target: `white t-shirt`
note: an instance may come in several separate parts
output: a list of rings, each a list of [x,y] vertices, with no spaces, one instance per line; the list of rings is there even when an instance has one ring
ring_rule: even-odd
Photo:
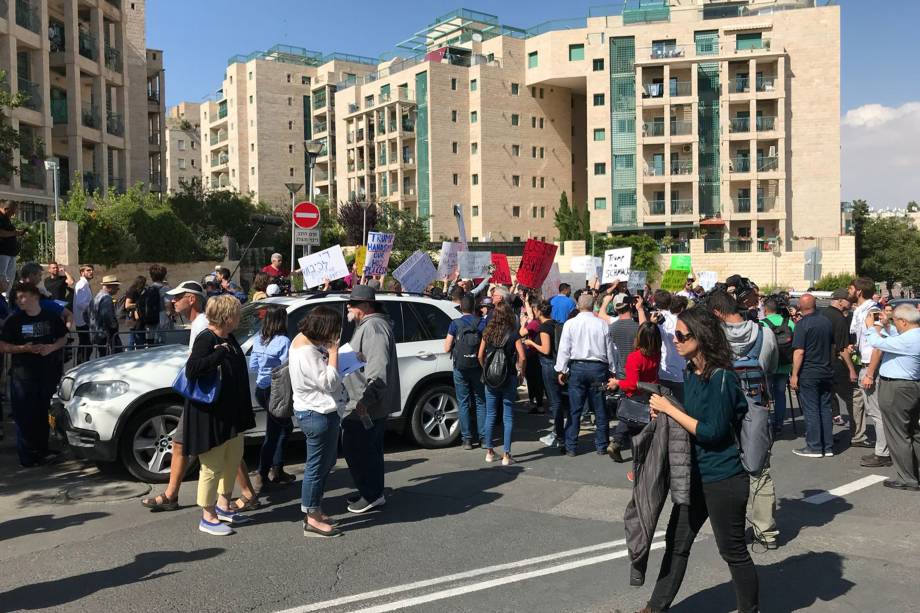
[[[684,371],[686,367],[686,362],[682,356],[678,353],[674,344],[674,333],[676,329],[677,316],[669,311],[660,311],[664,320],[659,326],[662,339],[661,359],[659,373],[659,378],[671,382],[684,382]]]
[[[854,310],[851,321],[851,332],[856,336],[856,345],[859,351],[863,367],[867,367],[870,363],[873,351],[873,347],[869,344],[866,338],[868,330],[865,321],[869,313],[875,310],[880,310],[877,304],[871,300],[866,300],[863,304],[859,306]]]
[[[74,321],[76,326],[84,326],[90,324],[86,316],[93,301],[93,295],[89,282],[86,278],[81,276],[75,285],[74,306]]]
[[[294,412],[312,411],[323,414],[338,412],[341,417],[344,413],[345,405],[344,390],[341,377],[337,370],[329,365],[326,351],[316,346],[308,344],[289,349],[289,371],[293,393]]]
[[[191,331],[189,343],[189,349],[191,350],[195,340],[199,334],[208,328],[209,322],[205,314],[204,313],[200,313],[193,321],[191,327]]]

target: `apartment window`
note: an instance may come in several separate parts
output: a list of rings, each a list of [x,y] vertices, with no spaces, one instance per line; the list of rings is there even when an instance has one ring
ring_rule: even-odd
[[[178,161],[178,167],[181,171],[182,170],[186,169],[186,160],[183,158],[179,158]]]
[[[451,90],[457,91],[457,79],[455,78],[451,78]]]
[[[537,118],[536,116],[532,116],[532,128],[536,128],[537,126]]]
[[[249,95],[248,98],[249,104],[252,104],[253,102],[253,95]]]
[[[253,75],[252,71],[249,71],[248,74],[248,79],[252,81]]]
[[[537,156],[537,148],[536,146],[532,146],[532,156],[535,160]]]
[[[251,143],[250,146],[250,151],[253,152],[254,152],[255,148],[255,144],[253,143]],[[290,149],[290,145],[289,148],[289,152],[291,152]]]
[[[473,142],[472,144],[471,142],[471,154],[476,155],[478,152],[478,144],[477,142]]]
[[[289,130],[293,130],[294,122],[292,121],[290,121],[288,122],[289,126]]]
[[[471,111],[470,116],[470,123],[474,124],[478,122],[478,112],[476,111]]]
[[[531,96],[532,98],[536,98],[537,94],[537,89],[535,86],[531,86]]]
[[[292,177],[294,176],[294,168],[290,167],[292,168],[289,168],[289,176]]]
[[[520,176],[518,175],[512,175],[512,183],[513,187],[519,187],[520,185]]]
[[[605,129],[601,128],[595,128],[593,131],[593,141],[605,141]]]
[[[477,91],[478,87],[478,83],[477,79],[473,79],[471,80],[470,81],[470,91]]]
[[[289,144],[289,153],[293,153],[293,145],[291,144]]]
[[[471,178],[472,182],[472,186],[473,184],[474,186],[479,184],[479,175],[477,174],[473,174]]]
[[[593,95],[593,106],[603,106],[605,102],[605,93],[597,93]]]
[[[251,176],[254,176],[255,174],[255,168],[253,165],[250,169],[251,173],[250,172]]]
[[[458,152],[458,142],[454,141],[453,143],[452,141],[452,152],[453,154],[457,154]]]
[[[539,128],[542,129],[544,128],[544,121],[545,121],[543,117],[540,117],[539,120]]]
[[[289,72],[286,76],[286,80],[289,84],[291,81],[291,75]]]
[[[594,200],[594,210],[602,210],[606,209],[606,198],[602,197],[595,197]]]
[[[534,176],[532,178],[532,188],[534,188],[535,189],[537,185],[537,178],[538,177]]]
[[[196,142],[194,141],[190,141],[190,148],[193,150],[197,149],[196,148]]]
[[[531,212],[532,217],[535,218],[537,217],[537,207],[535,206],[533,206]]]
[[[517,157],[521,156],[520,155],[520,145],[514,144],[511,148],[512,156]]]
[[[584,44],[570,44],[568,47],[568,58],[570,62],[575,61],[580,61],[584,60]]]
[[[606,174],[606,163],[594,163],[594,175],[602,175]]]
[[[231,177],[235,178],[235,169],[233,168],[231,168]]]
[[[195,160],[193,157],[190,161],[190,166],[193,168],[197,167],[196,166]]]
[[[311,80],[309,76],[302,76],[301,81],[302,85],[306,85],[308,86],[311,84]]]
[[[486,55],[488,63],[489,62],[493,62],[495,58],[494,53],[490,53]]]
[[[512,217],[520,217],[520,206],[512,206]]]
[[[539,150],[539,156],[542,160],[544,158],[544,154],[545,152],[544,147],[540,147]]]
[[[528,68],[538,68],[538,51],[533,51],[528,54]]]
[[[604,58],[595,58],[592,63],[592,67],[593,71],[604,71]]]
[[[456,173],[455,172],[452,176],[453,185],[459,185],[459,175]]]
[[[545,177],[540,177],[540,187],[541,189],[545,188]]]
[[[542,99],[544,98],[544,88],[539,88],[539,98]]]
[[[518,126],[519,124],[520,118],[518,114],[512,114],[511,117],[511,125],[514,126]]]
[[[177,144],[178,150],[183,151],[187,150],[186,149],[186,145],[184,140],[180,138],[177,142]]]
[[[479,215],[479,206],[474,204],[471,208],[473,218],[474,217],[478,217]]]
[[[455,123],[457,122],[458,116],[458,112],[455,110],[451,110],[451,121]]]
[[[545,218],[545,207],[540,207],[540,219]]]
[[[288,106],[292,106],[292,98],[288,96],[287,101]]]
[[[517,83],[511,83],[511,95],[513,96],[517,96],[519,95],[520,85]]]

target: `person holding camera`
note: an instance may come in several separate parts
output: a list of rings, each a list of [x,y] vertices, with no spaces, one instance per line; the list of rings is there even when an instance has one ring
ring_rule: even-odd
[[[659,373],[660,384],[668,388],[679,402],[683,400],[684,371],[686,367],[686,362],[674,346],[674,332],[676,328],[678,315],[686,309],[688,302],[686,298],[678,296],[673,296],[665,290],[660,289],[653,292],[654,309],[647,316],[643,297],[637,297],[636,302],[639,324],[649,320],[658,325],[662,340]]]

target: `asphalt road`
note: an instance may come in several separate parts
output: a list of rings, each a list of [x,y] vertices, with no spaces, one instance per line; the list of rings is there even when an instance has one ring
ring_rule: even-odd
[[[300,526],[299,483],[265,494],[266,507],[252,514],[256,521],[227,539],[198,532],[194,481],[184,484],[179,512],[153,514],[141,508],[137,500],[148,488],[74,460],[31,471],[17,471],[10,446],[11,428],[0,447],[0,611],[287,611],[592,612],[633,611],[643,607],[652,587],[629,588],[622,517],[630,493],[625,466],[590,452],[592,432],[582,431],[582,456],[566,458],[536,442],[546,431],[546,417],[516,414],[514,453],[520,463],[510,467],[484,463],[481,450],[419,450],[391,437],[386,458],[388,501],[383,511],[349,517],[345,500],[352,492],[347,469],[341,459],[330,479],[326,511],[341,519],[345,537],[327,540],[303,538]],[[920,496],[860,481],[841,497],[808,498],[871,476],[892,474],[891,469],[862,469],[857,463],[863,449],[847,449],[844,436],[837,457],[817,460],[794,457],[791,427],[774,446],[773,471],[779,502],[780,549],[753,555],[759,570],[763,611],[917,611],[920,598]],[[733,611],[735,596],[707,525],[694,547],[686,579],[673,611]],[[288,448],[289,471],[297,474],[303,463],[300,442]],[[653,581],[662,552],[655,550],[650,563],[649,580]]]

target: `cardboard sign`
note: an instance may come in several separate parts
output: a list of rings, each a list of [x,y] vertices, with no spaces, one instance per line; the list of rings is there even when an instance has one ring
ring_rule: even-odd
[[[717,273],[713,271],[702,271],[697,274],[697,283],[706,291],[710,291],[714,287],[718,280]]]
[[[364,265],[365,263],[367,250],[365,246],[361,246],[356,248],[355,255],[355,262],[354,260],[356,274],[360,277],[363,273]]]
[[[682,269],[670,269],[665,272],[661,282],[661,288],[669,292],[676,292],[682,290],[687,280],[687,271]]]
[[[363,270],[363,274],[369,276],[386,274],[389,258],[392,251],[395,238],[395,234],[390,234],[378,232],[369,232],[367,240],[367,253]]]
[[[548,299],[554,296],[558,295],[559,286],[562,282],[558,264],[553,263],[541,287],[541,292],[544,299]]]
[[[627,289],[632,292],[635,292],[643,290],[647,282],[647,271],[630,271],[629,275],[629,279],[627,283]]]
[[[538,288],[542,286],[552,266],[557,249],[556,245],[532,239],[528,239],[525,245],[520,266],[517,273],[517,278],[519,285],[530,288]]]
[[[430,283],[436,279],[438,274],[428,254],[420,250],[415,252],[408,258],[393,272],[393,276],[400,282],[404,291],[412,293],[421,293]]]
[[[475,251],[466,251],[458,253],[458,264],[461,278],[466,279],[480,279],[485,278],[488,274],[488,269],[492,262],[491,256],[491,252]]]
[[[613,249],[605,251],[604,261],[601,282],[605,284],[617,282],[617,278],[621,275],[628,276],[631,264],[632,247]]]
[[[449,279],[458,271],[458,264],[457,257],[460,252],[467,250],[462,243],[456,242],[443,241],[439,259],[438,274],[438,279]]]
[[[671,257],[670,269],[679,270],[692,271],[691,260],[691,256],[688,254],[673,254]]]
[[[592,257],[590,263],[586,266],[585,273],[585,281],[592,282],[596,279],[600,279],[602,274],[602,268],[603,260],[599,257]]]
[[[495,270],[491,278],[492,283],[500,284],[510,286],[512,283],[510,268],[506,255],[498,253],[491,253],[491,263],[495,266]]]
[[[593,263],[594,258],[591,256],[576,256],[571,258],[570,270],[574,273],[584,273],[588,272]]]
[[[350,273],[339,244],[326,249],[303,257],[298,260],[304,279],[304,288],[317,287],[323,285],[326,279],[331,280],[343,278]]]

